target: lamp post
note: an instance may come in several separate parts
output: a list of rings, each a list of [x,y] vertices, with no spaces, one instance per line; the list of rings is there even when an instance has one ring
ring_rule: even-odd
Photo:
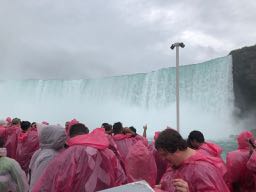
[[[177,131],[180,132],[180,124],[179,119],[180,121],[179,114],[179,47],[184,48],[185,46],[186,45],[182,42],[180,42],[172,44],[170,48],[173,50],[176,46],[176,110],[177,126]]]

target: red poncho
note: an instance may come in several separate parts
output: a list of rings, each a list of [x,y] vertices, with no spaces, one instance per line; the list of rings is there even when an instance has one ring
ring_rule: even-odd
[[[70,147],[54,158],[49,164],[43,174],[33,188],[33,192],[47,191],[64,192],[76,191],[83,192],[93,192],[117,186],[126,183],[127,179],[123,169],[122,168],[119,161],[114,154],[108,147],[109,143],[105,134],[99,132],[76,136],[72,138],[67,142]]]
[[[25,172],[27,174],[28,172],[30,161],[35,151],[39,149],[39,140],[38,135],[36,131],[30,131],[30,130],[26,132],[20,132],[19,136],[18,137],[18,141],[16,155],[16,160],[18,161],[22,168]]]
[[[250,157],[249,161],[247,163],[247,168],[252,172],[254,180],[254,189],[256,192],[256,151],[254,151]]]
[[[11,126],[6,128],[6,140],[5,145],[7,149],[7,156],[11,158],[16,159],[17,140],[18,135],[20,132],[21,131],[19,126]]]
[[[124,164],[127,155],[129,151],[129,150],[138,140],[139,139],[130,134],[117,134],[113,136],[114,142],[115,140],[116,145],[121,157],[121,160]]]
[[[138,141],[136,144],[131,147],[126,158],[125,163],[125,167],[126,173],[128,177],[129,182],[133,182],[143,180],[147,181],[152,187],[156,184],[157,170],[157,169],[154,157],[152,152],[148,150],[147,146],[141,141]]]
[[[227,171],[227,181],[229,186],[231,190],[234,189],[240,189],[240,191],[246,192],[255,191],[254,186],[253,174],[252,173],[246,166],[247,163],[249,159],[249,148],[248,139],[253,137],[252,133],[248,131],[244,131],[239,135],[237,139],[238,145],[238,149],[234,151],[228,153],[226,159]]]
[[[188,183],[189,187],[189,192],[230,192],[222,176],[222,174],[218,167],[215,166],[216,162],[216,158],[213,158],[209,156],[206,156],[198,152],[197,153],[185,160],[179,167],[175,168],[168,169],[168,170],[162,178],[161,181],[161,187],[164,191],[173,192],[175,191],[174,187],[172,184],[172,179],[177,179],[179,178],[184,180]]]
[[[208,142],[203,143],[199,148],[198,151],[202,152],[203,154],[208,155],[215,157],[220,157],[222,152],[222,148],[216,144]]]
[[[0,126],[0,139],[1,137],[4,141],[5,143],[6,139],[6,128],[2,126]]]

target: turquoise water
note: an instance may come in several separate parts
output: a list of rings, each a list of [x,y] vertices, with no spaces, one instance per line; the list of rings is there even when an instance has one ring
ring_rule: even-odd
[[[222,155],[223,160],[226,161],[226,156],[227,152],[229,152],[237,149],[237,144],[235,139],[228,139],[226,140],[219,140],[215,141],[215,143],[221,146],[223,150]]]

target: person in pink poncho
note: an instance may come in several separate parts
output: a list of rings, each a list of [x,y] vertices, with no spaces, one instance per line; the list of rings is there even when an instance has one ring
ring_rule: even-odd
[[[142,141],[138,141],[136,144],[131,147],[129,151],[125,160],[125,170],[128,178],[128,182],[133,182],[143,180],[147,181],[152,187],[156,184],[157,170],[157,169],[154,157],[152,152],[148,148]]]
[[[88,134],[88,128],[83,124],[79,123],[71,126],[69,133],[70,137],[67,143],[69,147],[53,159],[49,164],[44,172],[35,185],[32,191],[35,192],[51,191],[62,192],[69,192],[73,191],[82,192],[93,192],[117,186],[126,182],[126,177],[122,168],[118,160],[112,151],[108,148],[109,142],[107,137],[106,137],[104,129],[98,130]]]
[[[254,187],[255,185],[252,171],[249,170],[246,165],[250,157],[249,150],[249,144],[248,140],[253,138],[253,134],[249,131],[243,131],[243,132],[239,134],[237,138],[238,148],[237,150],[227,153],[226,161],[228,173],[227,171],[227,177],[229,186],[232,191],[237,192],[235,191],[242,192],[251,192],[256,191]]]
[[[247,166],[248,169],[252,172],[254,180],[254,189],[256,192],[256,145],[254,139],[250,139],[249,144],[250,142],[250,157],[248,161],[246,166]]]
[[[125,160],[131,146],[132,147],[138,140],[139,139],[135,137],[136,135],[129,129],[124,129],[122,123],[120,122],[116,122],[118,123],[114,123],[113,128],[113,138],[117,146],[117,148],[120,154],[121,160],[124,165],[125,161]]]
[[[12,122],[10,126],[6,128],[6,139],[5,146],[7,149],[7,156],[11,158],[16,159],[16,153],[18,138],[18,134],[19,134],[21,130],[20,129],[20,124],[21,120],[19,118],[16,118],[12,119]]]
[[[35,151],[39,149],[39,140],[38,135],[36,131],[31,131],[31,123],[28,121],[22,121],[21,123],[21,127],[22,131],[19,133],[18,137],[18,141],[16,153],[16,159],[20,164],[25,173],[28,174],[29,166],[31,158]]]
[[[157,173],[156,182],[157,186],[159,184],[162,177],[166,171],[168,166],[168,162],[162,158],[161,158],[159,154],[155,148],[155,142],[158,137],[160,133],[160,131],[156,131],[158,132],[155,132],[154,138],[152,142],[148,147],[148,148],[152,153],[154,157],[157,168]]]
[[[160,183],[160,188],[165,191],[172,192],[182,191],[185,192],[230,192],[225,182],[222,177],[222,174],[218,167],[215,166],[215,158],[209,157],[211,156],[206,156],[192,149],[187,147],[187,143],[176,130],[170,129],[166,129],[160,133],[159,137],[156,139],[155,146],[157,150],[161,157],[167,160],[172,166],[170,170],[166,172],[162,179]]]
[[[189,136],[188,137],[187,141],[190,147],[201,152],[206,155],[209,155],[215,157],[221,157],[222,149],[220,146],[214,143],[206,142],[204,138],[204,135],[199,131],[193,130],[195,131],[190,132]]]
[[[0,120],[0,138],[2,138],[5,143],[6,141],[6,128],[7,122],[4,120]]]

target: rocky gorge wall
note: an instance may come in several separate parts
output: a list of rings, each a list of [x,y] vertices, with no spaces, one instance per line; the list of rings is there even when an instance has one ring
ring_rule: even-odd
[[[233,65],[233,84],[235,100],[235,105],[238,109],[237,113],[235,114],[242,118],[253,114],[255,120],[256,122],[256,115],[255,117],[256,111],[256,45],[253,46],[247,47],[245,47],[240,49],[234,50],[230,52],[230,55],[232,55]]]

